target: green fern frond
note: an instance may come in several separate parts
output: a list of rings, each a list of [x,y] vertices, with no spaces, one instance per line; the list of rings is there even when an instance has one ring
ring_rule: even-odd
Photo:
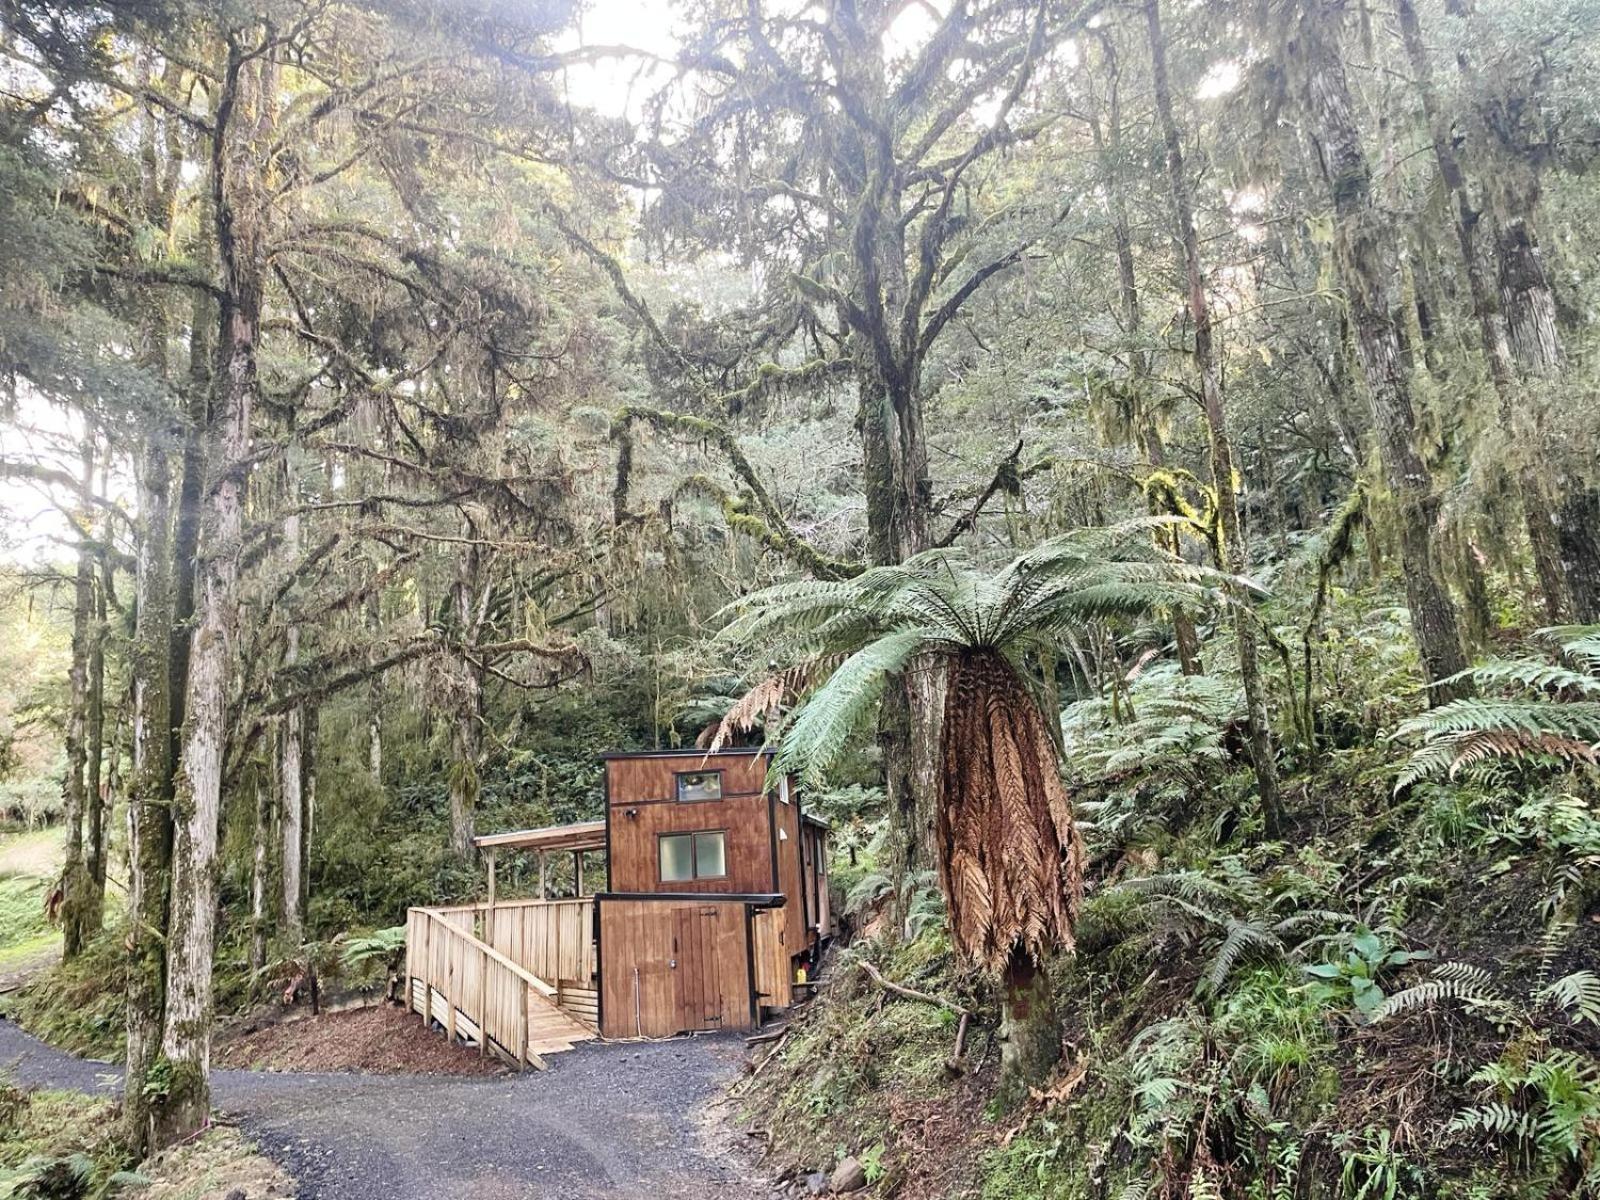
[[[1600,975],[1588,970],[1580,970],[1558,979],[1538,992],[1537,998],[1540,1003],[1559,1010],[1576,1020],[1600,1026]]]
[[[1277,956],[1283,953],[1283,944],[1273,932],[1255,924],[1235,921],[1230,923],[1228,933],[1213,959],[1205,978],[1206,985],[1213,992],[1220,992],[1231,972],[1241,959],[1248,955]]]
[[[820,787],[829,768],[842,756],[854,736],[875,712],[888,677],[899,673],[927,640],[924,630],[914,628],[884,635],[851,655],[804,702],[782,731],[782,741],[770,769],[774,777],[794,773],[807,785]]]

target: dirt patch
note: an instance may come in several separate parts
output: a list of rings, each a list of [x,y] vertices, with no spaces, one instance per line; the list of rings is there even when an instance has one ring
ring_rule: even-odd
[[[64,831],[60,828],[48,828],[34,831],[0,833],[0,876],[33,877],[43,879],[55,876],[64,855]]]
[[[196,1141],[165,1151],[144,1163],[138,1173],[150,1182],[135,1193],[144,1200],[270,1200],[298,1196],[298,1186],[286,1172],[262,1154],[236,1129],[218,1126]]]
[[[428,1030],[419,1018],[390,1005],[382,1004],[285,1021],[247,1023],[223,1034],[212,1051],[214,1064],[225,1068],[287,1072],[356,1072],[374,1074],[410,1074],[451,1076],[486,1076],[506,1073],[496,1059],[450,1043],[443,1034]]]

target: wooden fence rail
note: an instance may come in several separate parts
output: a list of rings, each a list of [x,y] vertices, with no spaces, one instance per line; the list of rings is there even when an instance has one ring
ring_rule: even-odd
[[[448,1036],[476,1044],[485,1052],[494,1051],[516,1065],[544,1066],[540,1054],[570,1048],[571,1044],[594,1034],[561,1007],[558,985],[542,978],[477,936],[475,905],[445,910],[412,908],[407,916],[407,974],[409,1007],[442,1026]]]

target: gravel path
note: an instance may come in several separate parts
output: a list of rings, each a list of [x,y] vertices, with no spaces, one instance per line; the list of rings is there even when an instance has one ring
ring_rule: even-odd
[[[714,1036],[654,1043],[585,1044],[550,1059],[550,1070],[494,1079],[399,1076],[327,1075],[214,1071],[215,1105],[299,1180],[303,1200],[612,1200],[648,1196],[655,1200],[761,1200],[772,1190],[748,1181],[732,1157],[709,1145],[704,1110],[736,1072],[744,1047],[737,1037]],[[0,1020],[0,1065],[25,1084],[96,1091],[117,1086],[118,1067],[70,1057],[39,1042],[8,1021]]]

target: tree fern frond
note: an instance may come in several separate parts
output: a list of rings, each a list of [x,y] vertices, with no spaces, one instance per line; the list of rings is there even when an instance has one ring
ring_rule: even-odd
[[[923,644],[926,636],[919,628],[888,633],[847,658],[821,687],[812,692],[784,728],[780,748],[770,769],[775,777],[794,772],[809,786],[820,786],[827,769],[843,754],[851,739],[874,712],[888,677],[901,671]]]

